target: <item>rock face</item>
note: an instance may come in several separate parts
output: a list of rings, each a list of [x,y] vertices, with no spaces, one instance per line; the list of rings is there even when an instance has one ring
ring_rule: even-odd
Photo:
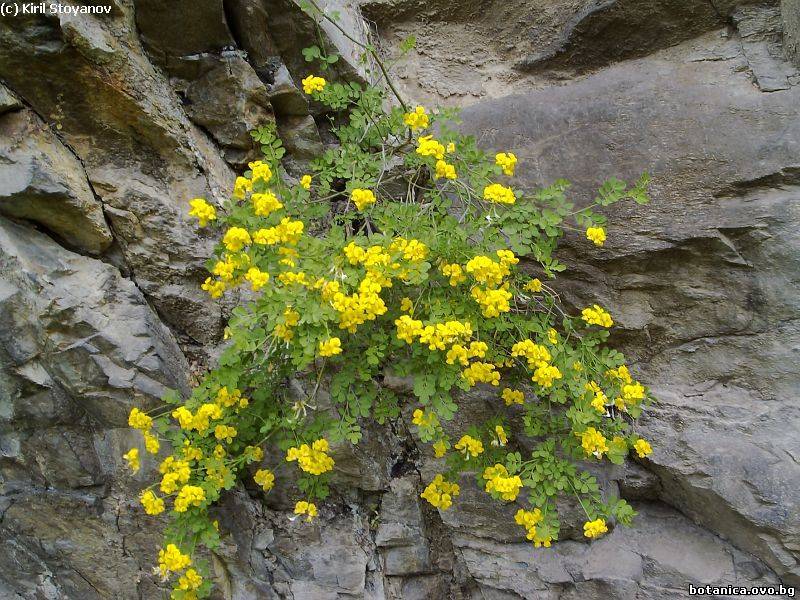
[[[800,6],[797,1],[547,0],[516,4],[472,1],[366,0],[324,3],[357,40],[366,41],[373,21],[379,46],[390,57],[407,34],[418,35],[418,46],[396,63],[402,89],[415,101],[465,107],[462,125],[488,147],[516,152],[521,180],[530,188],[568,177],[576,203],[588,202],[605,175],[633,179],[646,169],[652,175],[652,206],[609,213],[608,241],[601,250],[576,236],[566,238],[559,254],[570,268],[557,283],[566,301],[576,307],[597,301],[610,307],[618,325],[616,340],[659,398],[640,424],[655,449],[650,459],[597,472],[605,491],[627,498],[640,513],[632,529],[618,528],[590,545],[581,540],[579,508],[565,503],[565,531],[554,548],[534,550],[513,524],[513,507],[492,503],[465,477],[458,505],[441,515],[418,497],[437,462],[409,432],[410,410],[384,430],[366,430],[362,448],[337,447],[335,492],[312,526],[289,520],[290,498],[241,487],[227,496],[218,513],[225,545],[212,559],[219,578],[219,599],[655,599],[687,596],[689,585],[800,585],[800,450],[798,288],[800,281]],[[314,112],[297,85],[311,70],[300,49],[319,42],[312,20],[291,0],[112,1],[109,16],[38,15],[0,18],[0,155],[0,448],[0,597],[20,599],[160,598],[165,592],[152,572],[161,523],[142,514],[135,499],[155,467],[149,459],[135,478],[120,470],[120,454],[138,439],[125,423],[131,405],[155,405],[166,387],[186,387],[191,359],[213,355],[227,311],[198,290],[212,239],[197,233],[186,216],[186,202],[195,195],[221,202],[238,170],[257,155],[248,130],[274,118],[288,150],[287,169],[298,170],[323,147]],[[329,77],[362,78],[358,46],[329,24],[322,29],[323,42],[344,56]],[[492,410],[479,390],[460,399],[460,419]]]

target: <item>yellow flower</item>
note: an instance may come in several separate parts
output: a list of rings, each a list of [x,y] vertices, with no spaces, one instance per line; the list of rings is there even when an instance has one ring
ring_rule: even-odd
[[[271,169],[268,164],[267,164],[262,161],[259,160],[248,163],[248,167],[252,172],[252,181],[261,181],[264,183],[268,183],[271,179],[273,174]]]
[[[249,179],[241,176],[236,178],[234,186],[234,190],[233,194],[235,198],[239,199],[243,199],[246,193],[252,191],[252,181]]]
[[[440,268],[442,273],[445,277],[449,277],[449,284],[454,287],[467,280],[467,278],[463,271],[462,267],[456,263],[450,264],[444,263]]]
[[[351,191],[351,199],[359,211],[377,202],[374,194],[371,190],[357,188]]]
[[[434,455],[438,458],[442,457],[447,453],[448,445],[446,441],[441,439],[433,444]]]
[[[547,333],[550,344],[554,345],[558,344],[559,338],[558,334],[556,330],[552,328],[550,328]]]
[[[299,515],[307,515],[306,520],[307,522],[311,522],[316,517],[318,513],[316,505],[312,503],[305,501],[297,501],[294,511],[294,514]]]
[[[155,495],[153,491],[147,490],[140,496],[140,501],[145,510],[146,514],[151,515],[157,515],[163,512],[165,509],[164,501]]]
[[[599,518],[593,521],[588,521],[584,523],[584,533],[585,537],[592,539],[600,536],[608,531],[608,529],[604,520],[604,519]]]
[[[465,269],[477,282],[493,288],[497,287],[501,284],[504,277],[510,274],[509,265],[502,262],[497,262],[487,256],[480,255],[474,257],[466,264]]]
[[[153,421],[151,417],[134,407],[131,410],[129,414],[128,423],[130,427],[137,429],[143,432],[150,429],[152,426]]]
[[[409,297],[404,297],[401,299],[401,303],[400,307],[402,312],[410,313],[413,309],[414,305],[413,301]]]
[[[287,462],[298,461],[298,465],[304,471],[316,475],[320,475],[333,469],[334,465],[334,460],[325,453],[330,449],[327,440],[322,438],[315,441],[311,446],[304,444],[298,447],[293,447],[288,449],[286,457]]]
[[[306,190],[309,190],[311,186],[312,180],[312,179],[311,175],[306,174],[301,177],[300,182],[300,186]]]
[[[533,293],[539,293],[542,289],[542,282],[538,278],[534,278],[525,284],[524,289]]]
[[[251,267],[247,272],[245,276],[246,280],[250,281],[251,285],[253,291],[259,291],[262,287],[266,285],[270,278],[269,273],[261,271],[255,267]]]
[[[543,516],[539,508],[536,508],[532,511],[527,511],[523,509],[519,509],[515,515],[515,522],[525,528],[527,532],[527,539],[532,541],[537,548],[542,546],[546,547],[550,547],[551,543],[551,537],[544,535],[537,531],[537,525],[543,520]]]
[[[505,289],[484,289],[476,286],[471,290],[471,295],[480,306],[484,317],[489,318],[497,317],[503,313],[509,312],[511,309],[509,301],[512,297],[511,293]]]
[[[601,247],[606,239],[606,235],[605,230],[601,227],[589,227],[586,231],[586,237],[596,245]]]
[[[128,463],[129,467],[134,473],[138,472],[140,468],[139,453],[138,448],[131,448],[128,452],[123,455],[123,457]]]
[[[502,425],[495,425],[495,431],[496,439],[492,441],[492,445],[502,447],[506,445],[508,441],[507,435]]]
[[[480,362],[475,362],[462,371],[462,377],[467,380],[471,387],[479,383],[488,383],[495,386],[499,385],[500,373],[496,371],[495,364]]]
[[[437,426],[439,422],[437,415],[433,412],[426,412],[420,409],[416,409],[413,413],[412,418],[412,423],[417,426],[423,428],[429,428]]]
[[[451,142],[447,144],[446,151],[449,154],[455,153],[456,149],[455,143]]]
[[[425,489],[420,496],[425,499],[433,506],[441,510],[447,510],[452,504],[452,499],[460,494],[460,488],[458,484],[446,481],[441,474],[437,474],[431,483]]]
[[[494,203],[507,204],[514,204],[516,199],[515,195],[512,189],[497,183],[488,185],[484,188],[483,195],[484,200]]]
[[[270,215],[271,213],[284,207],[284,206],[273,193],[268,191],[264,193],[256,193],[251,196],[251,200],[253,204],[255,215],[265,217]]]
[[[588,456],[594,456],[597,458],[601,458],[604,453],[608,452],[608,447],[606,438],[598,431],[593,427],[588,427],[581,435],[581,443],[585,453]]]
[[[487,467],[484,471],[483,478],[486,482],[485,489],[487,493],[499,495],[502,500],[509,501],[515,501],[523,485],[521,479],[518,475],[510,476],[505,466],[499,463],[491,467]]]
[[[328,357],[337,355],[342,353],[341,342],[338,337],[334,337],[327,340],[320,341],[318,347],[320,357]]]
[[[481,441],[468,435],[463,435],[455,445],[454,448],[462,453],[468,461],[472,457],[476,457],[483,453],[484,449]]]
[[[215,281],[208,277],[201,286],[201,289],[209,293],[210,297],[214,299],[221,297],[226,288],[226,284],[221,281]]]
[[[550,353],[546,347],[542,345],[536,344],[530,340],[526,339],[516,343],[512,347],[511,357],[523,357],[527,359],[529,368],[547,366],[551,358]]]
[[[443,160],[445,152],[445,147],[430,135],[428,136],[423,136],[418,139],[418,146],[416,150],[416,153],[422,156],[431,156],[438,160]]]
[[[324,78],[312,75],[310,75],[305,78],[301,82],[305,93],[310,95],[316,92],[321,92],[325,87],[327,82]]]
[[[504,174],[508,176],[513,176],[517,161],[517,157],[512,153],[505,153],[504,152],[496,154],[495,159],[496,164],[502,168]]]
[[[158,438],[147,430],[144,434],[145,448],[147,452],[154,455],[158,453],[160,448],[160,444]]]
[[[597,304],[592,305],[594,306],[583,309],[582,314],[582,318],[588,325],[596,325],[607,328],[612,326],[613,322],[610,314]]]
[[[438,179],[440,178],[453,179],[457,179],[457,174],[454,165],[448,163],[443,160],[437,160],[435,167],[434,177]]]
[[[165,549],[160,550],[158,560],[161,577],[166,578],[169,573],[183,570],[191,564],[191,559],[188,555],[182,554],[179,548],[174,544],[169,543]]]
[[[237,430],[233,427],[219,424],[215,428],[214,432],[216,440],[224,441],[230,444],[237,435]]]
[[[249,245],[251,242],[251,238],[247,230],[239,227],[231,227],[226,233],[222,241],[229,252],[237,252],[242,249],[245,245]]]
[[[185,574],[179,578],[178,585],[178,590],[189,591],[197,590],[202,584],[203,578],[195,569],[191,568],[186,570]],[[189,599],[196,596],[183,595],[183,599]]]
[[[266,492],[270,491],[274,487],[275,479],[275,475],[269,470],[265,470],[259,469],[254,476],[254,481]]]
[[[543,388],[547,388],[552,387],[554,380],[561,379],[562,375],[560,371],[557,367],[550,365],[541,365],[535,371],[532,380]]]
[[[407,113],[404,116],[404,123],[413,131],[427,128],[429,125],[429,117],[426,113],[424,106],[416,106],[413,112]]]
[[[504,388],[501,397],[505,402],[506,406],[510,406],[513,404],[524,404],[524,392],[517,390],[513,390],[509,388]]]
[[[261,461],[264,457],[264,452],[262,448],[257,446],[246,446],[244,453],[250,462],[257,461]]]
[[[208,203],[205,199],[200,198],[196,198],[190,201],[190,207],[189,215],[198,218],[200,227],[204,227],[211,221],[217,219],[216,211],[215,207]]]
[[[644,458],[652,453],[652,448],[650,444],[645,439],[639,438],[634,444],[634,448],[637,453],[639,458]]]
[[[182,487],[177,496],[174,503],[174,508],[176,512],[186,512],[190,506],[199,507],[205,499],[205,491],[200,486],[186,485]]]

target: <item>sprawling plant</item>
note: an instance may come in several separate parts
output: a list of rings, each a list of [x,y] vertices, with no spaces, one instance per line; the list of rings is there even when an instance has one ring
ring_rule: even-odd
[[[628,525],[635,512],[621,499],[603,498],[595,478],[579,466],[583,460],[621,462],[632,449],[642,458],[652,451],[649,444],[635,433],[634,422],[647,398],[647,389],[632,378],[621,353],[606,346],[612,316],[597,303],[572,316],[560,304],[552,281],[565,267],[553,255],[565,229],[578,228],[599,247],[605,242],[604,217],[594,210],[628,198],[646,204],[646,175],[631,187],[613,178],[602,185],[593,204],[578,209],[565,197],[570,184],[562,180],[533,193],[514,186],[517,158],[509,151],[488,155],[451,126],[456,115],[389,101],[385,84],[332,83],[312,74],[303,80],[304,92],[328,109],[331,131],[339,141],[323,152],[298,181],[280,168],[284,149],[271,124],[252,133],[265,155],[237,179],[231,198],[220,207],[194,198],[190,212],[202,226],[219,227],[221,241],[208,265],[211,275],[202,286],[214,299],[233,291],[240,300],[226,329],[227,344],[217,364],[185,399],[172,392],[152,415],[133,408],[129,424],[143,432],[145,451],[157,455],[164,440],[172,452],[159,463],[160,479],[141,493],[143,509],[152,516],[169,510],[171,518],[158,562],[163,578],[174,577],[174,599],[203,597],[211,591],[210,575],[198,547],[214,548],[219,542],[218,528],[209,511],[243,477],[268,492],[277,484],[296,491],[294,517],[313,522],[328,492],[337,446],[359,443],[363,427],[409,417],[414,431],[441,472],[424,485],[421,497],[443,512],[456,502],[463,476],[469,473],[494,501],[521,503],[515,519],[536,547],[548,547],[560,532],[555,500],[563,493],[576,496],[586,514],[585,535],[591,539],[606,533],[609,519]],[[450,436],[443,425],[452,420],[462,397],[476,385],[496,396],[496,408],[489,419]],[[315,46],[305,56],[328,66],[336,60]],[[284,460],[295,474],[294,485],[272,472]],[[408,381],[407,394],[385,384],[386,379]],[[134,471],[140,467],[138,447],[125,455]]]

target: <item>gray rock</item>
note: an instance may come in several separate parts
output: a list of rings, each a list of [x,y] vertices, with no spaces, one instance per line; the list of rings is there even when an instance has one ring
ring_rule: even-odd
[[[16,96],[11,93],[6,87],[0,84],[0,115],[4,114],[11,111],[20,109],[23,105]]]
[[[530,544],[500,544],[479,538],[456,536],[454,542],[463,557],[469,571],[479,584],[484,598],[574,598],[595,599],[608,598],[653,599],[688,596],[689,585],[775,585],[778,581],[763,564],[696,526],[674,510],[660,505],[644,505],[636,506],[639,511],[636,528],[618,528],[594,543],[564,542],[549,549],[535,548]]]
[[[226,160],[232,165],[241,169],[262,154],[250,135],[251,131],[274,120],[267,89],[250,65],[239,52],[225,52],[215,61],[216,65],[199,78],[190,82],[186,89],[186,110],[190,119],[207,130],[222,149]]]
[[[112,243],[112,235],[103,216],[102,206],[91,190],[81,163],[34,114],[27,110],[14,112],[0,118],[0,201],[0,212],[9,216],[32,220],[41,225],[71,246],[92,254],[99,254]]]
[[[221,313],[218,303],[210,301],[198,288],[206,275],[203,265],[213,240],[198,236],[187,214],[187,203],[192,197],[203,196],[215,202],[227,194],[234,177],[210,141],[189,121],[163,75],[152,66],[142,52],[136,33],[132,5],[120,4],[110,16],[70,18],[47,15],[24,16],[0,21],[0,77],[40,115],[46,115],[81,161],[94,190],[106,206],[130,214],[117,239],[124,259],[144,292],[170,324],[175,325],[196,341],[212,341],[221,333]],[[126,234],[134,231],[142,233],[129,238]]]
[[[616,340],[624,345],[642,379],[651,382],[658,401],[644,421],[643,431],[655,444],[649,467],[661,478],[661,496],[704,525],[764,560],[787,582],[798,581],[799,511],[793,490],[800,485],[797,438],[791,434],[800,417],[791,401],[800,385],[796,371],[785,366],[796,363],[798,300],[787,289],[800,273],[795,215],[800,191],[796,148],[800,142],[800,87],[764,94],[741,69],[745,57],[686,62],[703,39],[640,61],[625,63],[569,85],[479,104],[463,112],[466,124],[493,148],[514,150],[520,158],[520,176],[527,185],[540,185],[562,176],[576,183],[570,195],[579,203],[587,202],[604,171],[632,179],[646,169],[653,175],[653,205],[644,209],[626,207],[611,211],[609,238],[603,250],[594,249],[584,240],[569,237],[560,254],[571,267],[559,287],[576,307],[596,300],[610,309],[620,327]]]
[[[784,43],[787,54],[791,60],[793,59],[796,65],[800,68],[800,2],[797,0],[781,0],[781,14],[784,26]]]

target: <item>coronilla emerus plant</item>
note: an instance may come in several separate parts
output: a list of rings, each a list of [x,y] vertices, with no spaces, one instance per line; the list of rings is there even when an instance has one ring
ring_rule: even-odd
[[[268,494],[277,485],[293,491],[296,504],[290,518],[323,523],[338,446],[358,443],[369,423],[405,422],[439,468],[436,477],[422,483],[419,496],[442,512],[456,505],[465,477],[472,477],[492,501],[519,504],[513,524],[541,551],[558,539],[560,523],[555,501],[563,494],[577,498],[586,515],[585,537],[603,536],[612,522],[629,524],[635,512],[623,499],[605,498],[584,464],[606,460],[620,464],[631,451],[641,458],[651,453],[650,444],[636,433],[635,420],[648,400],[648,391],[630,372],[621,353],[605,344],[614,323],[610,309],[594,303],[571,315],[558,299],[556,276],[565,268],[554,253],[566,230],[577,229],[599,247],[606,242],[605,218],[597,210],[623,200],[647,203],[647,175],[630,185],[613,178],[602,184],[595,201],[579,209],[568,199],[569,183],[561,180],[535,192],[516,185],[517,171],[526,165],[507,149],[488,154],[456,129],[455,112],[408,105],[389,84],[387,70],[372,47],[364,46],[365,56],[378,64],[376,84],[327,81],[322,69],[302,79],[303,92],[325,110],[338,143],[327,148],[300,177],[289,176],[281,164],[285,149],[270,123],[252,133],[264,153],[235,182],[230,198],[219,206],[199,197],[190,201],[189,213],[200,227],[213,227],[220,237],[203,288],[214,300],[227,295],[239,300],[226,329],[226,346],[218,361],[186,398],[173,391],[164,398],[165,406],[149,413],[133,408],[129,424],[143,433],[141,451],[158,456],[158,478],[141,495],[142,508],[149,516],[169,512],[169,524],[156,562],[161,575],[172,582],[176,600],[203,597],[211,592],[211,574],[202,548],[213,550],[221,540],[213,510],[222,495],[243,480]],[[454,434],[450,425],[462,399],[475,387],[489,393],[497,403],[491,417]],[[337,61],[316,46],[304,54],[324,67]],[[133,470],[140,469],[139,446],[124,455]],[[408,382],[408,393],[384,383],[390,378]],[[308,7],[316,19],[337,20]]]

